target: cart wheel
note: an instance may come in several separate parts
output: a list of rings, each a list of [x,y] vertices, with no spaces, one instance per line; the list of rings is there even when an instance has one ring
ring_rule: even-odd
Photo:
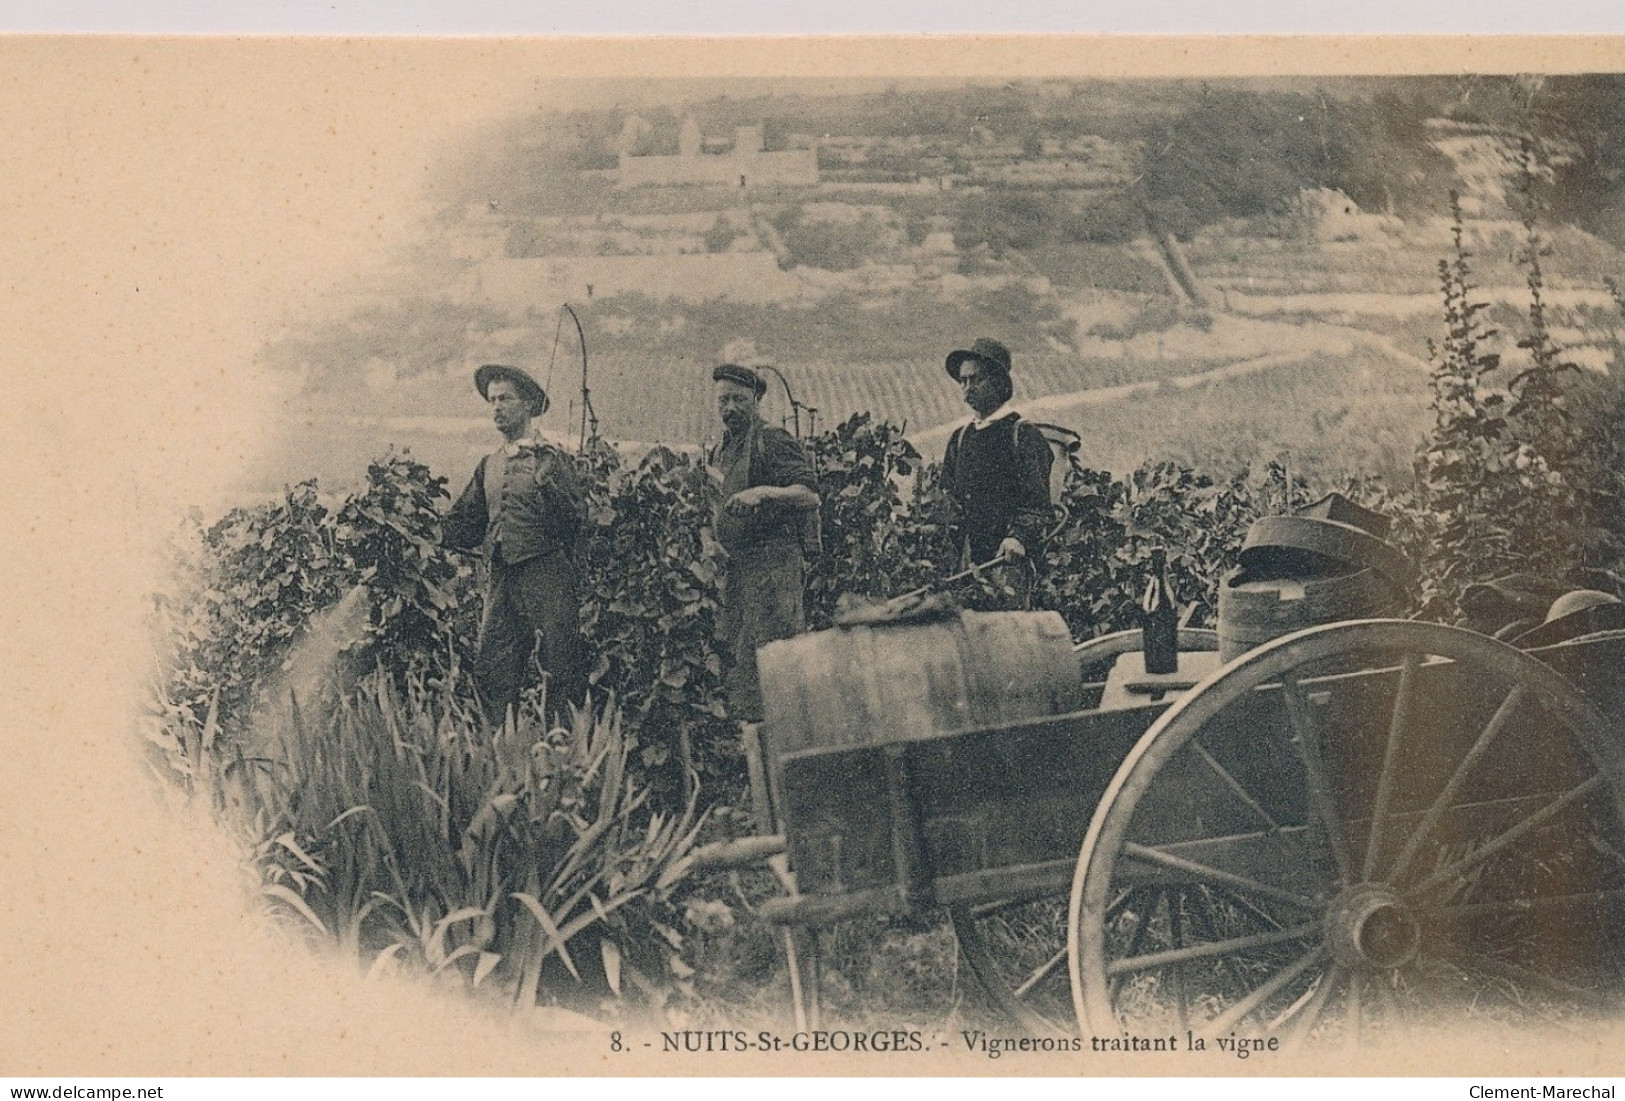
[[[1027,901],[1002,901],[951,908],[950,917],[964,963],[991,1002],[1009,1022],[1034,1035],[1068,1034],[1074,1030],[1073,1013],[1066,968],[1067,910],[1064,897],[1053,895]]]
[[[1066,968],[1067,907],[1064,895],[1051,895],[1035,899],[1007,900],[951,908],[950,916],[965,964],[985,993],[1006,1018],[1035,1034],[1070,1034],[1076,1027]],[[1126,630],[1093,638],[1074,647],[1086,682],[1104,678],[1114,658],[1140,648],[1143,634],[1138,630]],[[1177,634],[1181,652],[1212,652],[1218,649],[1218,635],[1212,630],[1183,628]]]
[[[1550,1024],[1590,1010],[1618,1011],[1625,985],[1618,935],[1625,924],[1625,749],[1601,715],[1554,671],[1506,644],[1460,629],[1401,620],[1335,624],[1286,636],[1215,672],[1165,712],[1130,752],[1095,811],[1074,879],[1068,918],[1069,966],[1075,1013],[1086,1032],[1117,1036],[1122,1030],[1279,1038],[1280,1042],[1379,1042],[1434,1025]]]

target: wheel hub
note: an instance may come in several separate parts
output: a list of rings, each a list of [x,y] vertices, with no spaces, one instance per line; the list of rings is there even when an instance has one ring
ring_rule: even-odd
[[[1385,886],[1366,884],[1346,889],[1331,904],[1324,918],[1328,945],[1337,961],[1350,968],[1373,970],[1393,970],[1403,966],[1416,956],[1421,940],[1421,929],[1409,907],[1392,891]]]

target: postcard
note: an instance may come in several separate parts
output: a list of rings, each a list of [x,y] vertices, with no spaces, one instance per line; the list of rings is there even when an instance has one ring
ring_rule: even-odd
[[[1625,43],[1619,39],[915,37],[742,39],[4,38],[0,46],[10,556],[4,667],[16,746],[2,806],[5,1072],[19,1076],[590,1075],[1507,1075],[1608,1080],[1625,1073],[1625,529],[1620,520],[1625,304]]]

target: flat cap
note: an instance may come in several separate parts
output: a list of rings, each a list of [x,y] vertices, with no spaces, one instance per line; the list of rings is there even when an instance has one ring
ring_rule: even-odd
[[[767,387],[765,380],[754,370],[740,365],[725,363],[715,367],[712,372],[712,381],[728,381],[752,389],[759,399],[765,394]]]
[[[489,385],[496,381],[507,381],[513,384],[518,395],[525,400],[530,407],[532,416],[539,416],[546,411],[550,403],[545,390],[526,372],[516,367],[496,364],[487,364],[479,367],[475,374],[475,384],[482,399],[487,398]]]

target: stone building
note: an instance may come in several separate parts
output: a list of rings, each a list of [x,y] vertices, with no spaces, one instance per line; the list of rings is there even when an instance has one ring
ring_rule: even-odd
[[[700,186],[738,189],[781,186],[815,186],[819,181],[816,152],[810,149],[764,152],[761,128],[753,126],[737,127],[731,149],[721,153],[706,153],[698,124],[689,116],[681,126],[678,155],[635,156],[621,152],[616,187],[623,189],[652,186]]]

